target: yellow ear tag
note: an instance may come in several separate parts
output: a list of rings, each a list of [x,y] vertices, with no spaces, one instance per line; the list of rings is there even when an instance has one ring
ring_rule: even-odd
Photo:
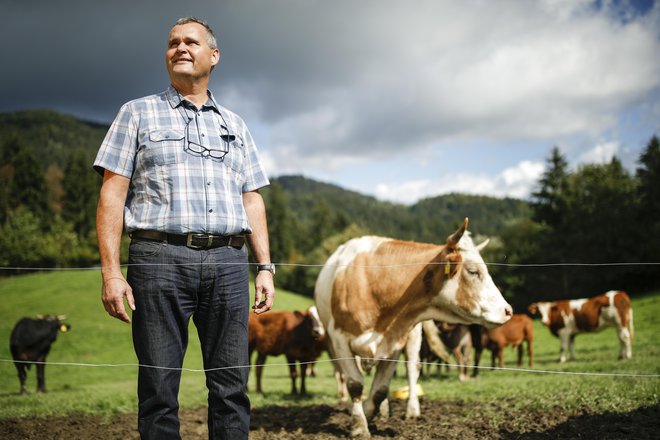
[[[62,331],[63,333],[68,331],[68,329],[66,325],[65,324],[61,324],[60,329],[61,333]]]
[[[445,264],[445,268],[444,271],[445,275],[449,275],[450,273],[451,266],[449,262]]]

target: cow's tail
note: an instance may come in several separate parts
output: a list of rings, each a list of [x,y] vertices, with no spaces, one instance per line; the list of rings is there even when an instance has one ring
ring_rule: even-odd
[[[434,354],[440,358],[445,362],[449,362],[450,358],[450,355],[445,345],[440,338],[438,329],[435,324],[432,320],[426,320],[428,321],[423,321],[422,325],[423,331],[426,336],[429,348]]]
[[[631,342],[634,338],[634,332],[633,315],[633,311],[632,306],[629,310],[628,323],[628,327],[631,339]]]

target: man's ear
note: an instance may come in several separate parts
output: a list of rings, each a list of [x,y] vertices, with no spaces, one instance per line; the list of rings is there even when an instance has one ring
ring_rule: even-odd
[[[211,59],[211,64],[212,66],[216,66],[218,64],[220,57],[220,53],[218,49],[214,49],[212,52]]]

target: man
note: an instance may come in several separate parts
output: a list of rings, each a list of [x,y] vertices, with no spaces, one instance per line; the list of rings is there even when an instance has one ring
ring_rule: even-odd
[[[257,190],[269,183],[261,164],[252,137],[241,118],[218,104],[208,88],[211,73],[220,56],[213,32],[204,21],[194,18],[182,18],[170,30],[165,58],[171,85],[165,92],[132,101],[122,106],[99,150],[93,167],[104,176],[97,212],[97,228],[103,276],[102,300],[107,313],[123,321],[132,322],[124,306],[124,297],[132,311],[133,342],[139,362],[138,387],[139,408],[138,428],[143,439],[179,439],[178,394],[182,364],[188,340],[188,322],[191,315],[199,333],[208,390],[209,438],[247,438],[249,427],[249,400],[246,391],[248,369],[239,367],[248,365],[247,326],[249,307],[249,271],[247,254],[243,245],[245,236],[258,265],[254,311],[261,314],[272,307],[275,294],[264,203]],[[128,274],[125,280],[120,268],[120,242],[123,224],[131,237]]]

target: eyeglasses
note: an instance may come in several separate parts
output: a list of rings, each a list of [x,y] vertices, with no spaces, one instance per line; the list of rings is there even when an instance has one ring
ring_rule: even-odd
[[[187,150],[200,155],[203,157],[210,157],[216,159],[223,159],[229,150],[229,140],[233,140],[234,136],[232,135],[221,135],[226,147],[224,150],[218,149],[210,149],[198,143],[191,141],[190,134],[190,127],[192,120],[190,120],[186,125],[185,132],[187,143]],[[200,139],[199,132],[198,134],[198,139]]]

